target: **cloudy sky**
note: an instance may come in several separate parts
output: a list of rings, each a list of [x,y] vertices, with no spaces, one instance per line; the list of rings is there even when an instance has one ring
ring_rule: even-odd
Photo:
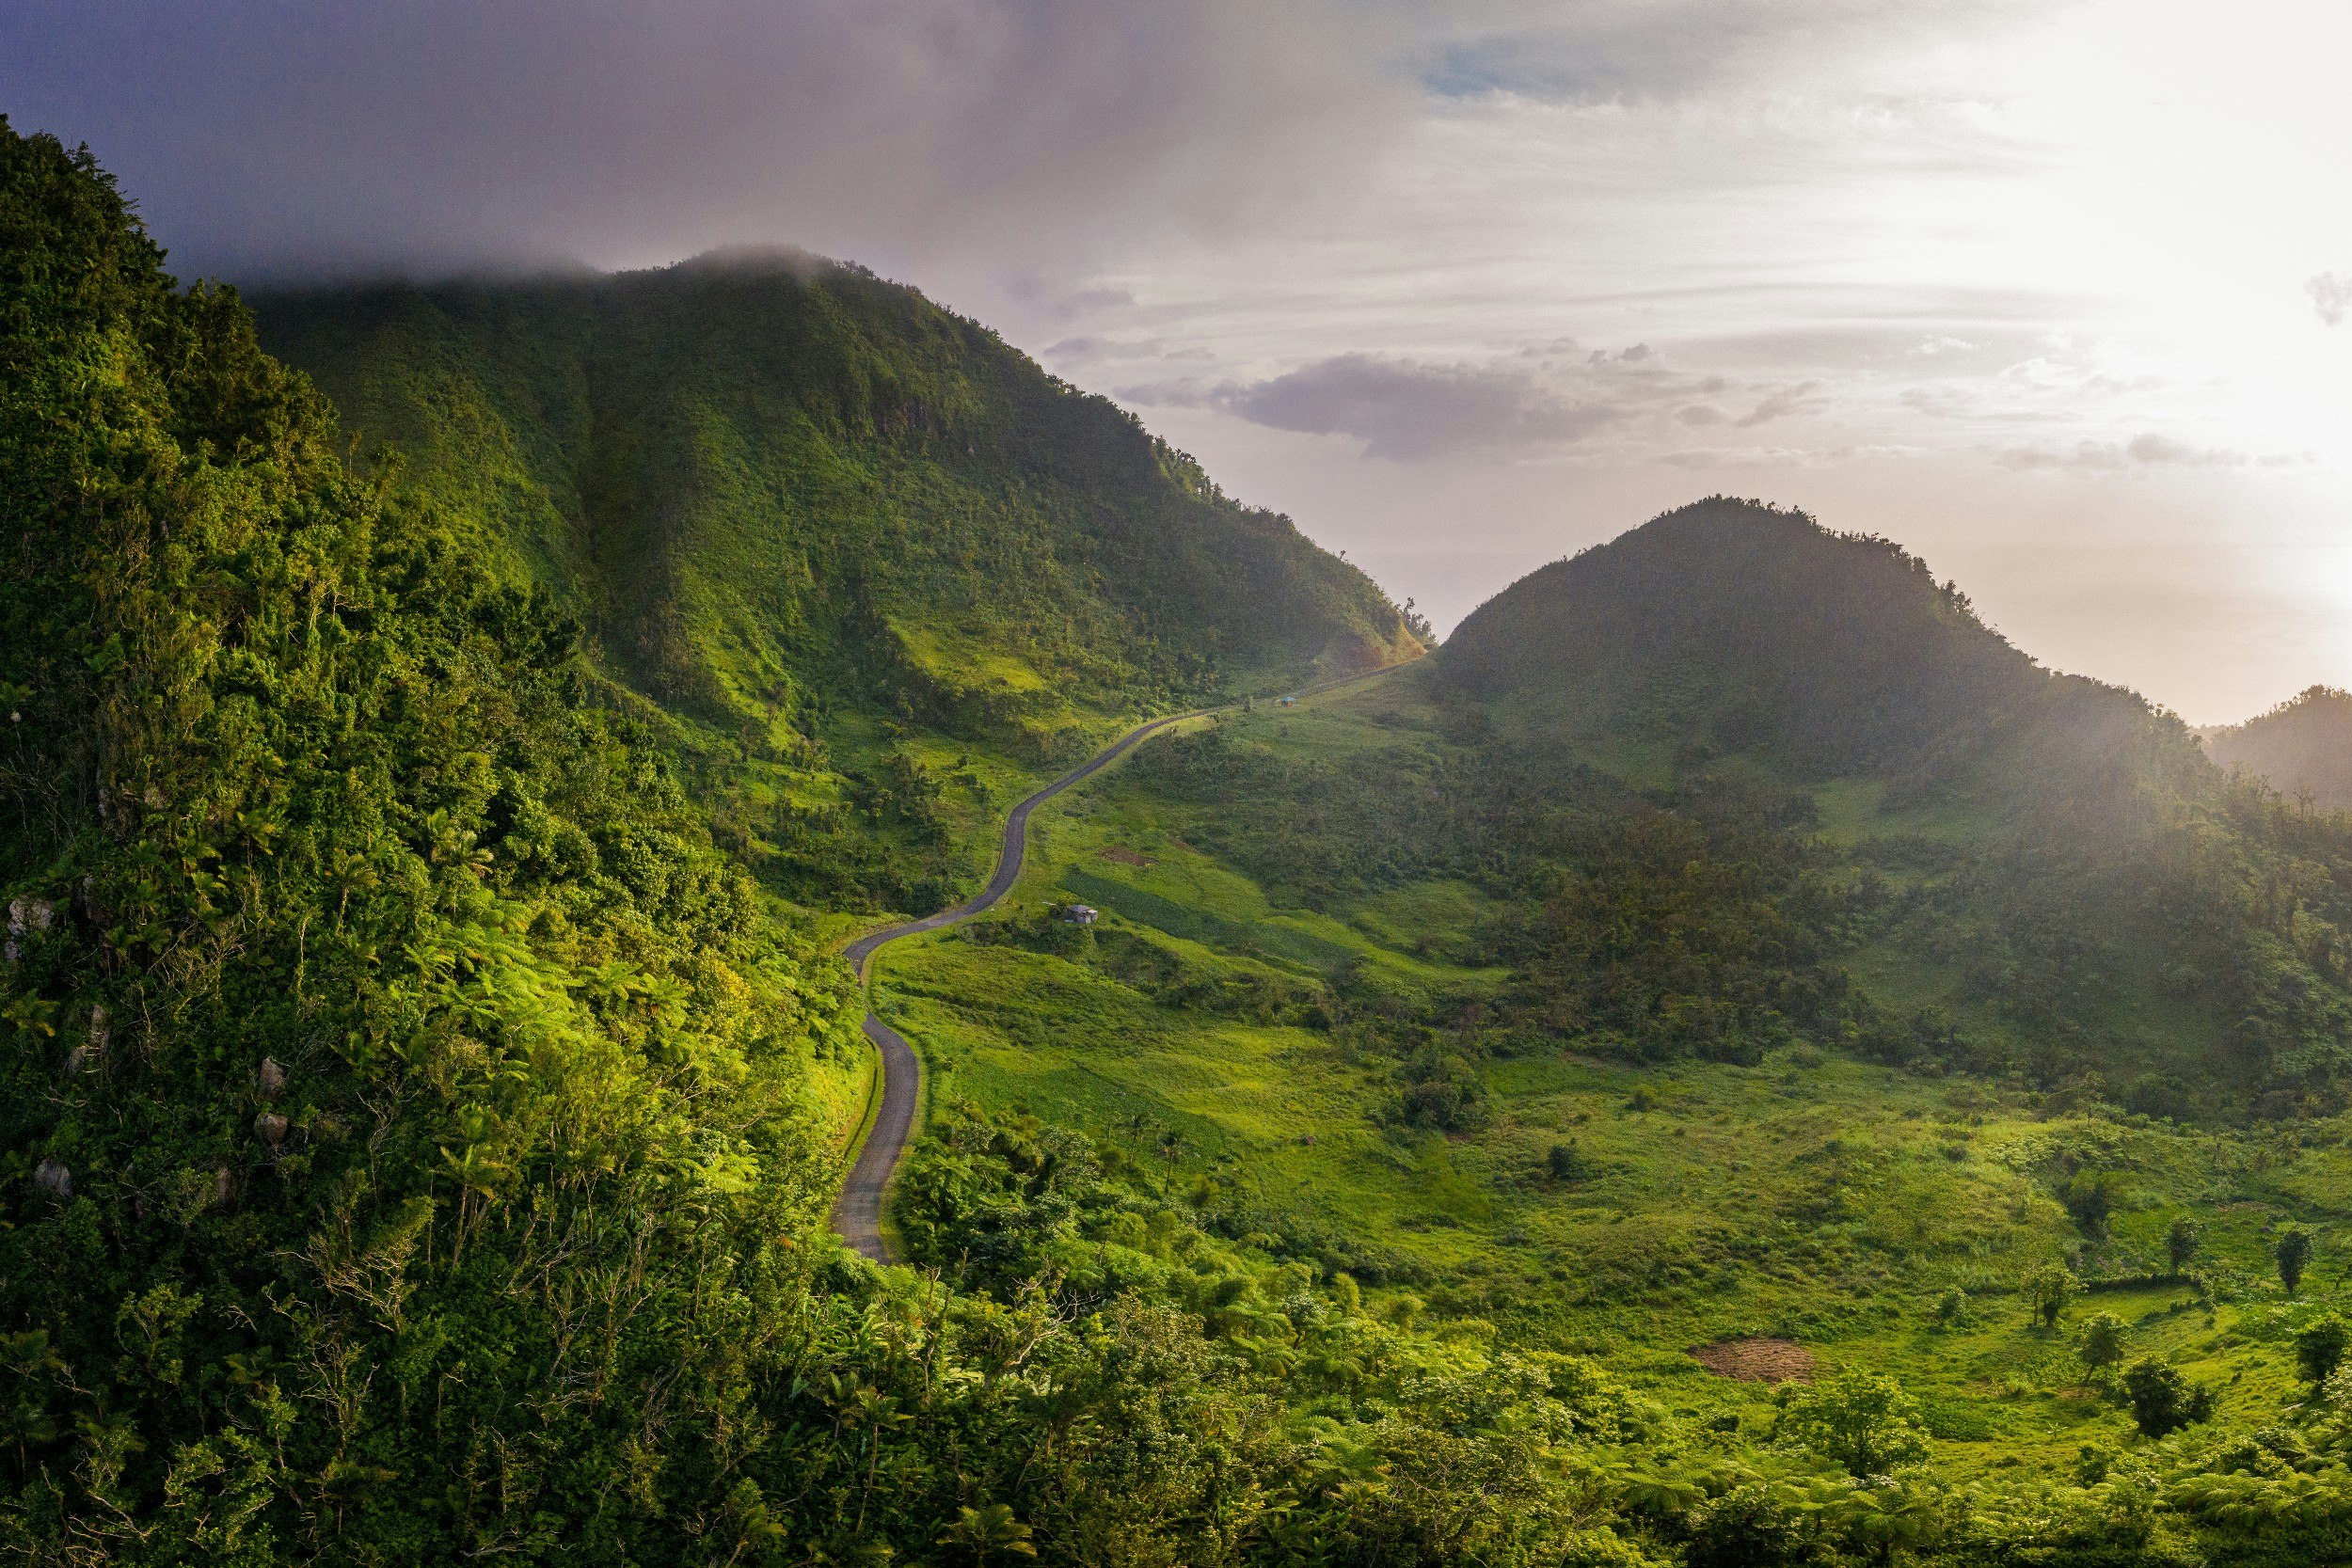
[[[371,4],[0,0],[0,112],[91,147],[122,178],[183,272],[235,278],[547,264],[651,266],[725,244],[787,243],[862,261],[995,326],[1058,373],[1133,406],[1245,499],[1279,507],[1446,626],[1518,574],[1711,491],[1767,497],[1906,543],[1965,586],[1991,621],[2052,664],[2129,684],[2199,722],[2245,717],[2315,680],[2352,686],[2352,18],[2320,0],[375,0]]]

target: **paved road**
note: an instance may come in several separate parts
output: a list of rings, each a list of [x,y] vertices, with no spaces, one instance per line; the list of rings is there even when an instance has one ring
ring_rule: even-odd
[[[880,1051],[883,1079],[882,1098],[871,1131],[847,1180],[833,1214],[834,1227],[853,1249],[875,1260],[888,1260],[880,1225],[887,1187],[911,1136],[919,1092],[920,1062],[903,1037],[870,1012],[864,1018],[863,1031]],[[1101,769],[1154,732],[1216,709],[1204,709],[1160,719],[1136,727],[1103,752],[1021,801],[1006,820],[996,868],[983,891],[972,899],[925,918],[871,932],[851,943],[844,952],[862,980],[871,955],[888,942],[961,924],[990,909],[1013,886],[1023,867],[1027,822],[1034,807]]]
[[[888,1185],[911,1137],[919,1093],[920,1062],[905,1038],[868,1011],[862,1030],[880,1051],[883,1089],[873,1125],[833,1212],[834,1229],[856,1251],[878,1261],[889,1260],[880,1227]],[[863,981],[870,955],[888,942],[957,925],[989,910],[1013,886],[1023,867],[1026,826],[1033,808],[1108,765],[1146,737],[1171,725],[1223,709],[1204,708],[1156,720],[1138,726],[1101,752],[1018,803],[1006,821],[996,868],[982,893],[966,902],[927,917],[869,933],[848,945],[844,954]],[[1300,697],[1390,673],[1403,665],[1391,665],[1381,670],[1335,678],[1300,689]]]

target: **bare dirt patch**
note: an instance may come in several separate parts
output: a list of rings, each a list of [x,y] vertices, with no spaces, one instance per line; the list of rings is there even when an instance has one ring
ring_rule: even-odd
[[[1098,849],[1098,856],[1103,859],[1136,868],[1149,868],[1156,863],[1153,860],[1138,851],[1124,846],[1111,845]]]
[[[1810,1381],[1816,1366],[1812,1352],[1788,1339],[1760,1337],[1726,1339],[1691,1348],[1687,1353],[1714,1374],[1740,1381],[1776,1384],[1787,1381]]]

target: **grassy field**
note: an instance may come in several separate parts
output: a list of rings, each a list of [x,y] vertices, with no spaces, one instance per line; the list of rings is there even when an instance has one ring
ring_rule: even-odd
[[[2220,1392],[2220,1420],[2258,1427],[2303,1397],[2286,1339],[2344,1292],[2328,1228],[2352,1209],[2352,1168],[2342,1121],[2251,1134],[2068,1110],[2066,1100],[2001,1082],[1905,1072],[1797,1045],[1750,1067],[1696,1061],[1649,1069],[1549,1047],[1478,1063],[1491,1112],[1477,1131],[1454,1136],[1396,1125],[1391,1061],[1299,1018],[1295,998],[1349,971],[1393,993],[1474,1002],[1508,980],[1481,958],[1489,900],[1459,881],[1424,881],[1317,910],[1279,907],[1257,883],[1195,847],[1202,810],[1132,787],[1115,768],[1037,816],[1029,867],[998,918],[1013,927],[1073,897],[1103,911],[1096,931],[1055,953],[955,931],[886,949],[876,962],[876,1005],[929,1058],[934,1104],[959,1099],[1073,1125],[1256,1233],[1259,1245],[1353,1271],[1393,1313],[1429,1313],[1518,1343],[1595,1354],[1673,1410],[1751,1431],[1770,1418],[1769,1390],[1708,1373],[1689,1350],[1751,1335],[1795,1340],[1827,1368],[1858,1364],[1897,1373],[1921,1401],[1949,1471],[2075,1465],[2084,1449],[2128,1446],[2130,1420],[2090,1388],[2074,1347],[2077,1324],[2103,1310],[2129,1324],[2127,1357],[2160,1353]],[[1424,730],[1431,718],[1407,681],[1226,720],[1267,745],[1341,758]],[[2053,1330],[2035,1326],[2014,1287],[2027,1270],[2064,1258],[2102,1284]],[[2115,1210],[2103,1236],[2087,1234],[2056,1196],[2073,1168],[2109,1172]],[[2271,1241],[2290,1220],[2319,1230],[2320,1259],[2292,1302],[2271,1274]],[[2201,1226],[2207,1291],[2164,1283],[2166,1229],[2183,1214]],[[1823,834],[1855,840],[1884,829],[1867,791],[1825,790]],[[1874,955],[1854,956],[1867,986]]]

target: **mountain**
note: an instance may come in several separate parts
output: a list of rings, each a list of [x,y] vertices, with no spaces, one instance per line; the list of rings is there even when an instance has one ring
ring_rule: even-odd
[[[1957,1058],[2091,1085],[2140,1108],[2172,1114],[2333,1108],[2352,1090],[2352,834],[2293,815],[2208,762],[2193,734],[2129,691],[2044,670],[1978,620],[1963,594],[1890,541],[1827,531],[1801,513],[1718,497],[1665,515],[1601,546],[1533,573],[1469,617],[1435,660],[1458,735],[1488,727],[1517,754],[1562,770],[1595,769],[1644,789],[1689,821],[1723,823],[1725,874],[1755,864],[1808,866],[1776,896],[1778,911],[1834,969],[1861,994],[1878,1018],[1855,1024],[1885,1053]],[[1735,900],[1661,927],[1658,941],[1677,943],[1713,921],[1744,931],[1747,907]],[[1773,846],[1754,825],[1776,820],[1812,841]],[[1609,974],[1638,974],[1662,949],[1647,944]]]
[[[2057,773],[2079,784],[2124,752],[2178,784],[2192,758],[2185,734],[2128,692],[2046,671],[1980,621],[1956,584],[1937,582],[1926,562],[1883,538],[1827,531],[1801,513],[1721,496],[1667,513],[1610,543],[1537,570],[1472,612],[1445,645],[1439,668],[1455,690],[1554,736],[1586,740],[1607,736],[1760,756],[1798,778],[1868,777],[1954,782],[1998,755],[2016,775]]]
[[[1422,651],[1399,611],[1362,573],[1312,546],[1286,518],[1228,500],[1199,468],[1111,404],[1060,383],[983,327],[855,267],[784,252],[716,257],[648,274],[319,290],[258,298],[262,341],[326,392],[362,454],[391,448],[385,473],[469,539],[500,578],[544,592],[587,626],[590,655],[619,685],[655,704],[731,844],[779,888],[805,900],[928,910],[980,873],[995,796],[969,800],[974,754],[1001,760],[999,791],[1089,749],[1116,721],[1243,688],[1383,664]]]
[[[2240,724],[2199,731],[2208,755],[2218,765],[2258,777],[2290,800],[2308,795],[2316,805],[2332,812],[2352,809],[2352,692],[2315,685],[2280,705]]]
[[[600,651],[642,691],[686,713],[736,726],[808,727],[828,704],[872,698],[959,735],[1039,739],[1070,701],[1113,711],[1214,691],[1236,676],[1369,668],[1419,651],[1397,610],[1360,572],[1312,546],[1283,517],[1228,500],[1200,468],[1108,402],[1060,383],[989,331],[863,269],[794,253],[731,253],[641,275],[265,294],[254,301],[265,347],[312,376],[360,439],[398,449],[405,484],[478,528],[506,574],[544,585],[584,612]]]

